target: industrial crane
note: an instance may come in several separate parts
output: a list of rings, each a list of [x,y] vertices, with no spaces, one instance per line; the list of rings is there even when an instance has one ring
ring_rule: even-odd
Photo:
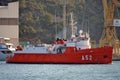
[[[104,11],[104,28],[100,41],[100,45],[101,47],[106,46],[113,46],[114,48],[114,54],[116,55],[120,55],[119,47],[120,45],[119,46],[119,41],[117,37],[116,30],[115,26],[113,25],[114,17],[115,8],[116,8],[120,7],[120,3],[119,0],[102,0]]]

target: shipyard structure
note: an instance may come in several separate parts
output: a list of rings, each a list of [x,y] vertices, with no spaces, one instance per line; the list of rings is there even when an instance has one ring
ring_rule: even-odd
[[[5,37],[10,38],[12,44],[13,42],[14,46],[15,48],[19,43],[19,1],[17,0],[12,0],[6,1],[2,0],[4,1],[1,0],[0,3],[0,37]]]

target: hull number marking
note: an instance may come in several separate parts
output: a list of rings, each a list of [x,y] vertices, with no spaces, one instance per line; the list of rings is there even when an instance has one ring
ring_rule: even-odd
[[[90,60],[91,62],[92,58],[92,55],[82,55],[82,60]]]

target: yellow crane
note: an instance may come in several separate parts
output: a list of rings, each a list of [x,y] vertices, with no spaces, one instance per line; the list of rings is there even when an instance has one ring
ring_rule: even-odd
[[[113,46],[114,48],[114,54],[116,55],[120,55],[119,46],[120,48],[118,37],[117,39],[116,29],[114,25],[113,26],[114,16],[115,8],[120,7],[120,3],[119,0],[102,0],[104,11],[104,28],[100,41],[100,45],[101,47],[106,46]]]

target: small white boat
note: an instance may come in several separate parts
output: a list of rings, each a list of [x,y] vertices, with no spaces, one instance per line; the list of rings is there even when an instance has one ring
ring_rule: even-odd
[[[10,38],[8,38],[0,37],[0,61],[5,61],[7,56],[10,54],[12,54],[12,51],[15,51],[15,48],[13,48],[13,44],[8,42],[10,41]]]

